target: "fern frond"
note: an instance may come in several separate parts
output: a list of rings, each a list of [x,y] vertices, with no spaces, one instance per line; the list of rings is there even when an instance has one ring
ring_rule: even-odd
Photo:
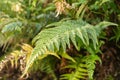
[[[15,38],[18,39],[17,41],[18,41],[20,36],[18,37],[18,34],[20,34],[22,32],[22,29],[23,27],[22,27],[22,22],[17,20],[17,19],[14,18],[13,19],[8,17],[7,18],[1,18],[0,20],[1,20],[1,23],[0,23],[0,37],[1,37],[0,46],[4,46],[5,49],[7,47],[7,45],[11,44],[13,40],[15,40]],[[14,41],[15,44],[15,41]],[[17,36],[16,35],[17,35]],[[17,38],[16,37],[17,37]]]
[[[80,64],[74,68],[76,70],[74,71],[73,72],[69,74],[65,74],[61,75],[61,80],[73,80],[86,79],[87,75],[88,76],[86,67],[88,67],[84,64],[82,63],[78,63]]]
[[[22,50],[21,48],[21,50],[16,50],[10,53],[5,55],[2,59],[1,61],[0,59],[0,72],[3,72],[4,69],[8,70],[8,69],[12,69],[10,68],[14,69],[18,68],[18,71],[19,69],[22,74],[24,70],[26,65],[25,65],[27,61],[28,60],[31,53],[33,49],[32,46],[31,46],[28,44],[23,43],[25,44],[21,45]],[[7,66],[9,68],[7,69],[6,69]]]
[[[27,64],[25,72],[29,69],[30,66],[35,60],[37,58],[41,55],[45,54],[47,50],[48,51],[57,51],[55,50],[60,51],[58,50],[62,49],[64,53],[65,51],[67,46],[70,47],[70,42],[74,43],[73,44],[76,48],[78,51],[78,44],[76,43],[80,43],[76,40],[76,37],[80,37],[78,38],[83,42],[84,46],[89,46],[89,42],[92,41],[93,44],[95,49],[96,49],[96,45],[98,44],[98,40],[97,38],[102,29],[110,25],[113,25],[113,23],[106,22],[102,22],[99,24],[95,26],[89,24],[81,20],[66,20],[68,21],[60,22],[59,24],[59,22],[54,25],[58,27],[56,27],[43,30],[33,39],[33,43],[35,43],[35,47],[33,51]],[[100,31],[97,31],[98,30]]]
[[[74,70],[70,73],[65,74],[61,75],[61,78],[59,79],[64,80],[75,80],[86,79],[88,77],[88,73],[87,66],[85,63],[87,61],[84,61],[84,57],[80,56],[78,56],[74,59],[76,60],[75,64],[74,62],[70,62],[67,67],[66,65],[65,68],[73,69]]]
[[[101,59],[96,55],[91,55],[83,57],[77,56],[76,60],[77,59],[75,63],[73,62],[69,63],[68,66],[64,67],[67,68],[73,69],[74,70],[70,73],[65,74],[61,75],[61,80],[65,80],[63,79],[68,80],[75,80],[86,79],[93,80],[93,76],[96,62],[97,61],[101,62]]]
[[[90,56],[86,56],[84,60],[86,61],[87,69],[88,76],[90,80],[93,80],[93,78],[95,67],[96,61],[99,61],[101,64],[101,60],[99,56],[95,55],[88,55]]]
[[[3,27],[1,32],[3,33],[8,32],[17,31],[21,32],[22,26],[22,22],[18,21],[14,21],[16,22],[12,22],[8,24],[7,24]]]

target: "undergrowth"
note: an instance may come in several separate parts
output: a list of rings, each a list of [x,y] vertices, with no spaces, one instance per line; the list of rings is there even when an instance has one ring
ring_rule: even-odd
[[[11,68],[18,68],[21,72],[19,76],[21,79],[25,77],[27,79],[31,73],[31,72],[35,72],[39,71],[47,73],[54,80],[60,79],[61,80],[80,80],[80,79],[84,80],[90,79],[88,80],[93,80],[94,71],[96,67],[96,63],[97,61],[101,64],[103,63],[98,55],[98,54],[102,53],[100,49],[100,48],[104,43],[103,39],[107,36],[104,35],[104,31],[107,27],[112,26],[118,27],[114,30],[115,35],[110,39],[116,41],[116,44],[119,40],[119,25],[118,21],[120,20],[119,17],[120,11],[119,4],[117,4],[117,0],[61,0],[9,0],[0,1],[0,46],[3,47],[3,50],[6,54],[2,56],[3,58],[1,59],[0,68],[1,73],[5,66],[7,66],[11,65]],[[71,49],[74,49],[78,51],[78,53],[72,53],[72,55],[66,52]],[[56,71],[61,69],[67,71],[62,74],[57,75]],[[115,15],[114,18],[110,15]],[[84,50],[84,53],[80,53],[83,52],[80,50]],[[1,79],[3,79],[3,76],[0,76]],[[73,46],[76,48],[71,48],[71,46]],[[86,55],[83,54],[86,53]],[[19,65],[20,67],[17,66]]]

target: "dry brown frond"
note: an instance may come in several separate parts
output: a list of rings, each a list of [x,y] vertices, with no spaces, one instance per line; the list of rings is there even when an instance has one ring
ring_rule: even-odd
[[[60,14],[63,14],[61,13],[66,14],[66,9],[71,9],[71,8],[70,4],[65,1],[67,0],[57,0],[59,1],[55,1],[56,11],[57,12],[56,17]]]

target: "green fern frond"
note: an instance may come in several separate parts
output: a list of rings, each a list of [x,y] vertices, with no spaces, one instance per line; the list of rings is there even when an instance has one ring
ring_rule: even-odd
[[[1,32],[3,33],[8,32],[17,31],[21,32],[22,26],[22,22],[18,21],[14,21],[16,22],[12,22],[8,24],[7,24],[3,27]]]
[[[67,46],[70,47],[70,43],[71,41],[76,48],[78,51],[78,44],[76,43],[80,43],[76,40],[76,37],[79,37],[85,46],[89,46],[89,42],[92,41],[93,44],[95,49],[96,49],[96,45],[98,44],[98,40],[97,38],[102,29],[110,25],[114,25],[113,23],[107,22],[102,22],[99,24],[95,26],[89,24],[81,20],[66,20],[68,21],[60,22],[59,24],[59,22],[54,25],[58,27],[56,27],[43,30],[33,39],[33,43],[35,43],[35,47],[33,51],[27,64],[25,72],[29,69],[30,66],[35,60],[37,58],[41,55],[42,55],[47,51],[57,51],[55,50],[59,51],[62,47],[63,52],[65,52]]]
[[[88,55],[90,56],[86,56],[84,60],[86,60],[87,70],[89,79],[92,80],[93,80],[93,76],[95,67],[96,61],[99,61],[101,64],[101,60],[100,57],[99,57],[96,55]]]
[[[75,63],[70,61],[70,62],[67,67],[66,65],[65,68],[73,69],[74,70],[70,73],[65,74],[61,75],[61,78],[59,79],[64,80],[75,80],[86,79],[88,76],[88,72],[87,68],[88,68],[86,64],[84,63],[87,61],[83,61],[84,59],[84,57],[80,56],[78,56],[75,58],[76,62]]]
[[[100,33],[102,29],[107,28],[105,27],[112,25],[113,26],[117,26],[119,25],[111,22],[104,21],[102,22],[98,23],[100,24],[95,25],[95,28],[97,32],[96,31],[97,36],[99,36],[99,32]],[[99,29],[99,27],[100,27],[100,28]]]
[[[101,59],[96,55],[88,55],[90,56],[81,57],[79,56],[75,59],[77,59],[75,63],[73,62],[69,63],[68,66],[64,67],[67,68],[72,69],[74,70],[70,73],[65,74],[61,75],[61,80],[65,80],[63,79],[68,80],[75,80],[86,79],[93,80],[93,76],[96,62],[97,61],[101,62]]]
[[[10,19],[9,20],[2,24],[0,24],[0,26],[2,26],[1,30],[0,31],[0,38],[1,36],[0,46],[4,46],[5,49],[7,46],[7,45],[11,44],[12,40],[16,39],[15,38],[18,39],[20,39],[18,37],[16,38],[16,35],[21,33],[22,31],[22,22],[18,21],[14,21]],[[15,42],[15,41],[14,40],[14,42]]]
[[[84,64],[82,63],[78,63],[80,64],[74,68],[76,70],[69,74],[64,74],[61,76],[61,80],[73,80],[86,79],[87,75],[88,77],[87,70],[86,68],[88,67]]]

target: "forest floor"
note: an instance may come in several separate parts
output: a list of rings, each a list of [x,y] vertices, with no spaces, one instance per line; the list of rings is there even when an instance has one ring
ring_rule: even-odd
[[[100,56],[102,60],[102,64],[99,64],[99,63],[96,65],[96,69],[95,70],[94,76],[96,80],[120,80],[120,49],[115,46],[116,45],[110,42],[105,44],[101,47],[102,52],[103,52]]]

